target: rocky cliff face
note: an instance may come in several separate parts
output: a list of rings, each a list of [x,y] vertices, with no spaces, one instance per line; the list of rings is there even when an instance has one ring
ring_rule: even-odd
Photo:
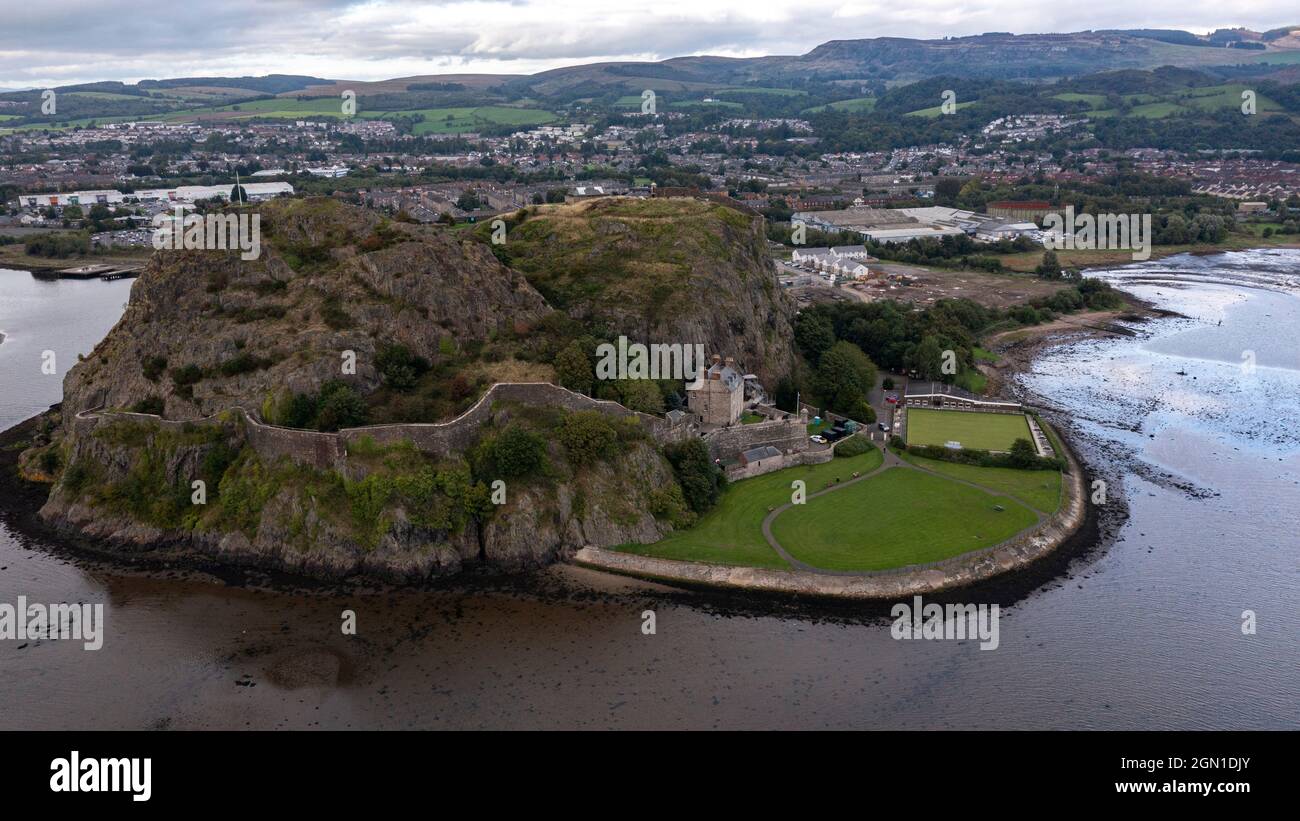
[[[326,200],[279,200],[261,205],[262,257],[248,262],[222,251],[157,251],[133,286],[126,314],[100,345],[69,372],[64,385],[64,404],[70,415],[93,407],[126,408],[150,396],[162,399],[168,419],[196,419],[238,404],[256,411],[269,395],[283,389],[310,394],[326,381],[346,376],[365,391],[379,385],[375,359],[380,344],[400,344],[435,365],[467,344],[522,322],[531,322],[551,312],[540,295],[518,273],[503,266],[482,243],[457,238],[443,229],[383,221],[374,213]],[[355,353],[355,375],[344,373],[343,362],[347,351]],[[189,369],[178,384],[176,373]]]
[[[507,245],[494,247],[466,232],[398,223],[330,200],[283,200],[260,205],[263,255],[245,262],[236,251],[159,251],[135,284],[122,321],[66,378],[61,435],[24,461],[31,479],[54,482],[41,516],[54,526],[129,553],[174,544],[210,557],[332,578],[359,573],[406,581],[426,579],[480,563],[507,569],[533,568],[584,547],[653,542],[689,518],[672,467],[640,421],[623,418],[606,430],[618,446],[574,465],[555,437],[572,408],[491,407],[478,444],[436,459],[406,443],[375,445],[331,463],[295,459],[250,440],[240,406],[255,416],[284,393],[308,396],[340,376],[363,394],[380,387],[379,352],[395,344],[428,361],[433,375],[477,361],[463,352],[510,338],[517,347],[562,310],[587,328],[624,333],[640,341],[704,345],[774,382],[792,367],[791,306],[776,285],[760,221],[723,206],[691,200],[605,200],[513,218]],[[547,446],[542,466],[509,482],[505,503],[485,501],[494,474],[482,470],[479,446],[511,425],[524,427]],[[192,501],[194,481],[203,480],[207,501]],[[160,417],[122,415],[132,407]],[[355,355],[355,374],[343,369]],[[37,476],[40,465],[60,466]]]
[[[417,582],[456,573],[468,566],[487,566],[510,571],[530,569],[571,555],[583,546],[657,541],[673,527],[651,513],[655,491],[676,484],[670,467],[651,441],[636,442],[615,458],[578,469],[568,463],[563,447],[550,443],[547,474],[509,482],[504,503],[476,505],[473,517],[450,479],[469,476],[465,464],[435,464],[399,447],[375,458],[355,457],[340,471],[324,471],[262,460],[250,449],[239,419],[183,427],[134,417],[106,421],[69,439],[66,469],[39,513],[42,519],[70,535],[89,538],[112,551],[133,556],[162,547],[179,547],[224,563],[274,569],[332,580],[358,574],[395,582]],[[421,495],[401,491],[431,478],[435,491]],[[205,481],[205,499],[194,502],[194,479]]]
[[[504,247],[512,266],[522,271],[552,306],[574,317],[646,344],[703,344],[707,355],[733,356],[741,367],[760,376],[770,391],[781,377],[788,376],[794,365],[793,327],[794,305],[780,289],[767,246],[762,219],[713,202],[684,198],[649,199],[607,198],[577,204],[531,208],[511,222]]]

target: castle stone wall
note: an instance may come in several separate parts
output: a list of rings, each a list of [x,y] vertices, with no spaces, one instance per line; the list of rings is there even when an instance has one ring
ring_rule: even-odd
[[[421,451],[437,458],[464,452],[473,444],[483,423],[490,419],[498,402],[515,402],[526,405],[559,408],[568,411],[593,410],[618,417],[631,416],[639,419],[659,444],[690,438],[694,431],[685,424],[671,425],[664,419],[631,410],[615,402],[591,398],[549,383],[499,383],[493,386],[469,410],[452,420],[441,423],[416,423],[357,427],[330,433],[280,427],[267,424],[243,408],[231,408],[232,412],[243,414],[248,442],[266,462],[286,457],[299,464],[323,470],[340,470],[346,465],[347,444],[369,437],[382,445],[409,440]],[[101,422],[134,418],[174,430],[186,425],[212,424],[217,416],[190,422],[163,419],[155,415],[112,411],[90,411],[77,415],[73,422],[79,432],[88,432]]]
[[[739,424],[709,432],[706,439],[710,455],[714,459],[731,457],[749,449],[766,445],[770,445],[785,453],[807,450],[808,438],[804,421],[797,418],[747,424]]]

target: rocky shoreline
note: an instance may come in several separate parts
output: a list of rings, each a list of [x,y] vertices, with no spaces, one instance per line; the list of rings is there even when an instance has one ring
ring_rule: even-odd
[[[889,573],[872,583],[826,585],[827,577],[797,578],[806,574],[704,566],[708,572],[679,561],[648,567],[631,566],[624,555],[592,547],[577,551],[576,562],[585,566],[689,588],[711,589],[730,588],[740,593],[805,598],[887,599],[918,592],[934,594],[956,590],[1003,599],[1009,589],[1017,596],[1065,573],[1070,560],[1099,546],[1125,519],[1122,500],[1103,514],[1087,502],[1085,490],[1093,472],[1080,456],[1065,431],[1067,419],[1053,408],[1043,408],[1069,451],[1080,503],[1064,527],[1057,526],[1045,541],[1038,537],[1029,550],[1024,543],[999,546],[1001,553],[956,557],[951,566]],[[336,584],[340,582],[421,584],[421,580],[346,574],[323,579],[300,575],[304,568],[285,568],[268,556],[264,562],[255,554],[241,555],[234,564],[186,544],[158,542],[146,550],[119,550],[112,544],[54,526],[38,515],[47,500],[48,486],[20,478],[18,471],[19,444],[31,436],[44,416],[36,416],[0,434],[0,495],[6,500],[0,513],[15,529],[89,557],[133,566],[146,572],[174,572],[179,566],[229,578],[243,578],[247,573],[280,575],[290,584]],[[1041,350],[1115,332],[1104,325],[1092,324],[1032,334],[996,348],[1002,358],[997,373],[1008,387],[1016,374],[1027,370]],[[1113,314],[1115,319],[1138,322],[1169,314],[1146,305]],[[562,562],[570,557],[562,554],[554,558]]]
[[[765,570],[646,558],[590,548],[577,552],[575,563],[609,572],[701,590],[791,595],[829,600],[884,601],[919,593],[949,595],[957,591],[977,599],[1015,599],[1038,587],[1069,575],[1069,564],[1108,545],[1129,516],[1121,482],[1109,481],[1110,502],[1103,510],[1089,502],[1086,491],[1099,472],[1081,457],[1076,443],[1068,432],[1068,413],[1045,403],[1040,396],[1018,396],[1041,410],[1066,448],[1080,495],[1081,510],[1070,518],[1069,526],[1052,533],[1049,545],[988,561],[987,555],[1006,546],[954,558],[945,568],[917,568],[859,577],[840,578],[796,571]],[[1133,336],[1135,331],[1119,323],[1138,324],[1180,315],[1126,293],[1126,308],[1084,316],[1085,321],[1058,323],[1000,335],[1004,340],[989,347],[999,358],[997,366],[986,370],[991,394],[1016,392],[1015,377],[1030,370],[1036,358],[1050,348],[1110,336]]]
[[[1072,558],[1097,546],[1100,526],[1097,510],[1087,502],[1085,491],[1091,472],[1077,455],[1057,420],[1052,420],[1069,452],[1076,508],[1063,517],[1066,506],[1040,526],[1006,544],[955,559],[939,567],[905,569],[868,578],[839,578],[790,571],[767,571],[654,560],[644,568],[625,554],[589,547],[554,558],[603,571],[700,590],[803,599],[879,601],[915,593],[938,594],[960,589],[973,595],[1005,599],[1009,589],[1015,598],[1061,574]],[[0,514],[14,529],[93,559],[128,565],[145,573],[171,573],[180,568],[207,573],[243,585],[251,573],[294,586],[348,583],[421,584],[419,579],[359,574],[334,574],[327,579],[279,564],[273,556],[241,555],[234,563],[179,542],[156,542],[147,550],[118,548],[115,544],[56,526],[38,515],[48,498],[48,485],[22,479],[17,468],[22,445],[39,427],[43,414],[0,433],[0,494],[6,501]],[[1079,334],[1040,336],[1015,344],[1015,372],[1027,367],[1036,354],[1047,347],[1093,336],[1101,331],[1083,329]]]
[[[581,550],[575,562],[538,567],[527,573],[511,573],[489,567],[477,567],[460,574],[414,582],[360,575],[325,579],[290,571],[273,562],[243,561],[234,565],[181,544],[158,545],[148,550],[121,551],[108,543],[50,525],[38,515],[48,492],[46,485],[22,479],[17,472],[19,446],[39,428],[41,414],[0,433],[0,520],[26,540],[83,565],[146,578],[171,579],[203,578],[236,587],[309,593],[368,590],[461,590],[500,589],[524,595],[590,597],[602,586],[553,577],[552,570],[586,568],[608,578],[624,577],[659,591],[658,595],[717,607],[719,612],[783,616],[797,612],[807,617],[855,619],[886,616],[885,604],[890,596],[847,596],[769,586],[721,585],[681,575],[634,572],[585,560]],[[1022,562],[1012,573],[1004,570],[968,576],[961,584],[930,585],[926,588],[929,599],[942,602],[959,592],[963,601],[1014,603],[1045,585],[1070,577],[1069,565],[1076,558],[1091,551],[1099,542],[1097,509],[1085,503],[1079,521],[1048,550],[1038,552],[1032,561]]]

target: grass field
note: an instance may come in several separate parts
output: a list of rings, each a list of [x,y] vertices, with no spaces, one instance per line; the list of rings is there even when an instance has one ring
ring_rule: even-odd
[[[359,112],[358,116],[371,119],[389,119],[416,114],[422,115],[424,120],[414,126],[413,131],[416,135],[460,133],[476,131],[486,125],[536,126],[552,122],[557,118],[552,112],[537,109],[515,108],[503,106],[483,106],[481,107],[439,108],[404,111]]]
[[[877,101],[876,97],[862,97],[838,101],[806,109],[801,113],[805,114],[818,113],[828,110],[832,110],[848,112],[868,112],[874,110]]]
[[[1054,470],[1040,471],[982,467],[928,459],[906,452],[901,457],[913,464],[953,478],[974,483],[994,491],[1010,495],[1046,514],[1051,514],[1059,507],[1061,496],[1061,473]]]
[[[1242,92],[1250,89],[1248,85],[1238,83],[1198,87],[1157,95],[1139,93],[1122,95],[1122,99],[1130,106],[1124,116],[1149,119],[1160,119],[1175,115],[1196,111],[1240,110],[1242,103]],[[1052,96],[1056,99],[1085,102],[1089,107],[1088,115],[1092,117],[1110,117],[1119,116],[1121,111],[1107,107],[1107,97],[1098,94],[1063,93]],[[1257,96],[1256,101],[1257,111],[1262,112],[1283,110],[1280,105],[1264,96]]]
[[[870,571],[933,562],[1000,543],[1037,522],[1037,515],[1014,500],[918,471],[892,467],[885,472],[783,512],[773,523],[773,534],[791,556],[823,570]]]
[[[944,445],[950,441],[960,442],[963,448],[984,450],[1009,451],[1016,438],[1032,439],[1026,418],[1021,414],[1005,414],[909,408],[907,412],[906,434],[908,445]]]
[[[137,101],[150,99],[137,95],[132,95],[108,92],[76,91],[74,92],[63,92],[63,96],[74,97],[80,97],[89,99]]]
[[[736,94],[756,94],[791,97],[798,96],[806,96],[808,92],[801,89],[795,89],[772,87],[752,87],[747,86],[743,87],[724,88],[719,89],[717,93]]]
[[[731,101],[714,99],[709,101],[699,100],[694,100],[671,102],[669,107],[676,108],[717,107],[735,109],[741,109],[744,107],[742,103]]]
[[[1052,95],[1054,99],[1072,102],[1086,102],[1091,109],[1100,109],[1105,105],[1106,97],[1102,94],[1094,94],[1071,92]]]
[[[472,107],[434,108],[407,110],[358,110],[356,116],[363,119],[390,119],[403,116],[421,115],[424,119],[413,127],[414,134],[450,134],[476,131],[487,125],[534,126],[556,121],[556,114],[547,110],[504,106],[480,106]],[[226,105],[205,106],[178,110],[164,114],[135,118],[145,120],[190,121],[200,119],[237,119],[266,118],[295,119],[307,117],[343,118],[341,97],[321,97],[308,99],[278,98],[257,100]],[[100,123],[124,118],[99,118]]]
[[[939,117],[944,113],[941,104],[933,107],[907,112],[904,116],[917,116],[932,119]],[[968,101],[956,103],[953,109],[958,110],[974,105],[975,101]]]
[[[864,473],[879,467],[883,458],[877,449],[856,457],[835,459],[825,464],[789,468],[735,483],[726,492],[716,507],[704,515],[693,528],[673,533],[663,540],[650,545],[628,544],[614,548],[620,551],[661,558],[712,563],[788,569],[788,565],[773,551],[762,535],[761,524],[769,509],[791,502],[791,483],[798,478],[804,480],[809,494],[823,488],[827,481],[835,477],[847,478],[855,471]]]

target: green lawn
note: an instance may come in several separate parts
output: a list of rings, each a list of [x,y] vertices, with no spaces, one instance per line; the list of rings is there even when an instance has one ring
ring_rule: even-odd
[[[720,89],[719,93],[738,94],[760,94],[780,96],[806,96],[808,92],[800,89],[779,88],[773,87],[736,87]]]
[[[907,412],[906,432],[908,445],[944,445],[950,441],[960,442],[963,448],[986,450],[1009,451],[1016,438],[1032,439],[1024,414],[1007,414],[910,408]]]
[[[872,97],[862,97],[838,101],[806,109],[800,113],[807,114],[818,113],[828,110],[832,110],[848,112],[868,112],[874,110],[878,98]]]
[[[715,107],[734,109],[743,109],[743,103],[716,99],[710,101],[698,100],[677,101],[669,103],[669,107],[674,108]]]
[[[987,387],[988,379],[981,371],[971,368],[966,368],[959,373],[954,381],[957,386],[975,395],[980,395],[984,393]]]
[[[870,571],[933,562],[1000,543],[1038,521],[1034,513],[1013,500],[918,471],[892,467],[881,474],[785,511],[773,522],[773,535],[792,556],[813,566],[827,570]]]
[[[1150,119],[1159,119],[1195,111],[1240,111],[1242,103],[1242,92],[1251,88],[1245,84],[1236,83],[1192,88],[1158,95],[1144,94],[1132,94],[1122,95],[1125,102],[1131,106],[1125,116]],[[1092,109],[1087,113],[1092,117],[1114,117],[1121,113],[1115,109],[1101,107],[1106,104],[1103,95],[1067,94],[1054,95],[1057,100],[1085,100]],[[1257,112],[1282,110],[1281,105],[1262,95],[1256,98]]]
[[[117,100],[136,101],[143,100],[148,98],[140,96],[107,92],[79,91],[75,92],[63,92],[64,96],[106,100]]]
[[[486,125],[505,125],[528,126],[550,123],[557,119],[554,113],[546,110],[507,106],[486,106],[413,109],[408,111],[366,110],[363,101],[355,116],[364,119],[390,119],[402,116],[421,115],[424,119],[413,127],[414,134],[459,133],[479,130]],[[309,99],[280,98],[256,100],[230,104],[196,107],[137,119],[180,121],[192,120],[205,115],[233,113],[235,119],[260,118],[294,119],[308,117],[325,117],[342,118],[342,97],[329,96]],[[100,122],[107,122],[110,118],[100,118]]]
[[[1061,493],[1061,474],[1054,470],[1041,471],[983,467],[928,459],[905,452],[901,457],[909,462],[947,476],[974,483],[998,492],[1009,494],[1046,514],[1054,513],[1059,508]]]
[[[788,565],[772,550],[762,535],[761,524],[770,509],[791,502],[791,483],[797,479],[805,480],[808,494],[821,490],[834,477],[849,478],[854,471],[864,473],[878,468],[883,458],[879,450],[874,449],[857,457],[836,459],[824,464],[794,467],[738,482],[728,488],[718,505],[702,517],[693,528],[673,533],[659,542],[650,545],[624,544],[614,550],[661,558],[724,564],[789,569]]]
[[[927,108],[908,112],[904,116],[917,116],[931,119],[939,117],[944,113],[942,104]],[[959,110],[967,107],[973,105],[975,101],[968,101],[955,103],[954,110]]]
[[[358,112],[359,117],[375,119],[389,119],[417,114],[422,115],[424,120],[414,126],[413,131],[416,135],[435,133],[458,133],[476,131],[487,125],[535,126],[553,122],[557,117],[551,112],[538,109],[516,108],[505,106],[483,106],[479,107],[438,108],[403,111]]]
[[[1081,101],[1087,103],[1090,108],[1095,109],[1099,109],[1105,104],[1106,96],[1101,94],[1092,94],[1071,92],[1052,95],[1054,99],[1066,101]]]

